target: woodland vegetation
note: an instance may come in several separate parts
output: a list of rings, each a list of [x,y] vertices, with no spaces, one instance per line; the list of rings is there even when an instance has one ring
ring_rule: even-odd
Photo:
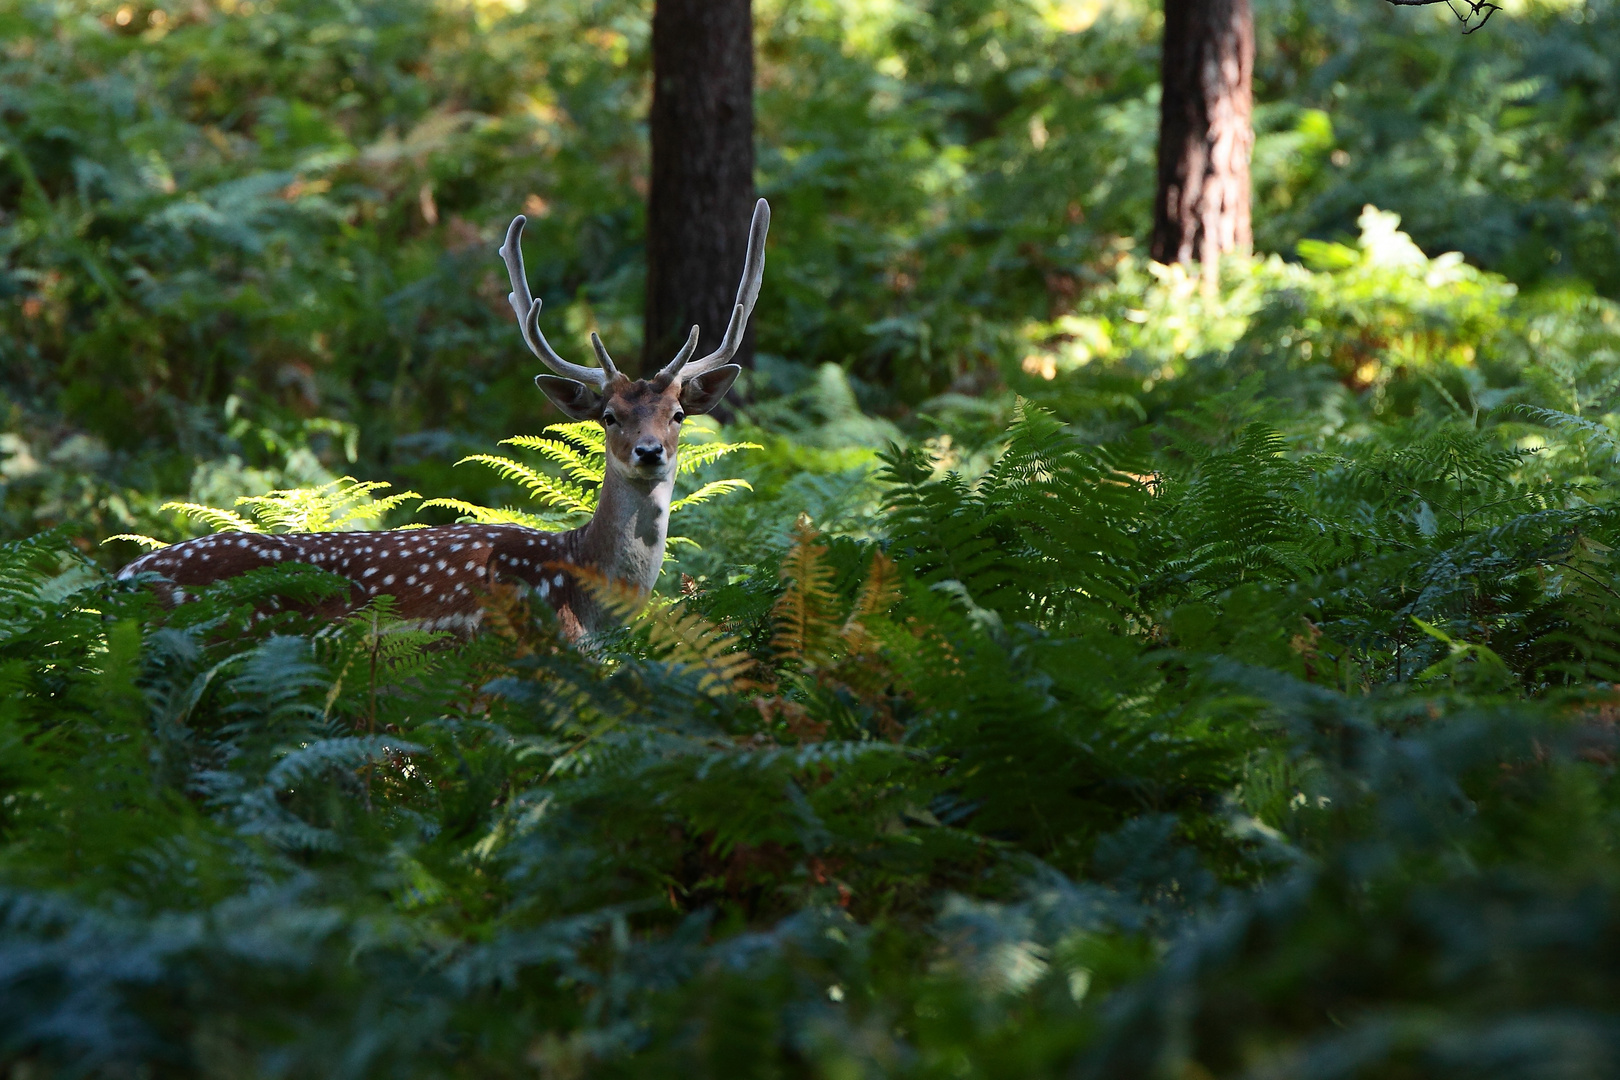
[[[142,548],[215,529],[401,528],[489,515],[564,527],[590,513],[601,472],[601,430],[548,413],[517,335],[496,250],[513,213],[529,215],[528,266],[558,350],[584,358],[589,331],[636,358],[644,333],[653,13],[646,0],[0,0],[0,1062],[9,1077],[505,1076],[584,1077],[1602,1078],[1620,1073],[1620,13],[1612,0],[1514,0],[1467,36],[1448,11],[1355,0],[1254,0],[1252,254],[1204,268],[1152,262],[1162,6],[1137,0],[755,0],[755,184],[775,211],[752,367],[727,416],[687,424],[682,506],[658,601],[618,633],[578,649],[521,596],[493,597],[488,632],[465,644],[392,624],[386,601],[333,626],[291,612],[251,619],[266,595],[323,596],[340,583],[311,566],[228,580],[170,611],[114,572]]]

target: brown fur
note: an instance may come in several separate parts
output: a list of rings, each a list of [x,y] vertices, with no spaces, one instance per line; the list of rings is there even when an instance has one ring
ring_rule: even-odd
[[[118,573],[121,580],[143,573],[160,574],[159,592],[169,604],[183,602],[198,588],[260,568],[288,562],[308,564],[347,577],[353,584],[348,594],[322,604],[318,614],[338,618],[379,595],[394,596],[396,615],[428,628],[474,633],[482,621],[484,599],[493,585],[525,582],[559,612],[565,626],[579,627],[576,609],[589,603],[569,569],[576,564],[575,533],[553,534],[511,525],[473,525],[467,524],[412,530],[271,535],[228,532],[179,543],[141,556]]]

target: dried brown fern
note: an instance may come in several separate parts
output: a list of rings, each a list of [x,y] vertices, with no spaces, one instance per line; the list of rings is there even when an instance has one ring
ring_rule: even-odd
[[[755,661],[747,652],[742,650],[736,636],[726,633],[695,611],[685,610],[679,603],[650,604],[640,621],[652,652],[665,662],[691,668],[699,672],[699,687],[703,692],[713,695],[732,693],[740,689]]]
[[[835,571],[826,560],[827,548],[818,542],[820,537],[807,515],[801,515],[795,526],[794,541],[780,569],[780,575],[789,585],[774,605],[772,619],[775,629],[770,645],[778,663],[812,668],[828,659],[828,646],[837,635],[838,625],[832,610],[837,599],[833,589]]]

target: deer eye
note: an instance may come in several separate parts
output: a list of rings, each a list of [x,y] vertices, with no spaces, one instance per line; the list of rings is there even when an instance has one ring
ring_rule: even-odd
[[[672,419],[674,423],[679,424],[683,422],[686,417],[685,413],[680,411],[676,411],[673,416]]]
[[[617,424],[617,417],[610,411],[608,412],[604,412],[602,416],[602,421],[605,426],[613,426]]]

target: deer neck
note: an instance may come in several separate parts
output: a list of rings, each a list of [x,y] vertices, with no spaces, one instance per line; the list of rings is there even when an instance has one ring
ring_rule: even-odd
[[[634,591],[643,599],[650,594],[662,568],[674,482],[673,469],[669,478],[657,481],[623,477],[610,464],[606,471],[597,509],[591,521],[580,530],[577,562]]]

